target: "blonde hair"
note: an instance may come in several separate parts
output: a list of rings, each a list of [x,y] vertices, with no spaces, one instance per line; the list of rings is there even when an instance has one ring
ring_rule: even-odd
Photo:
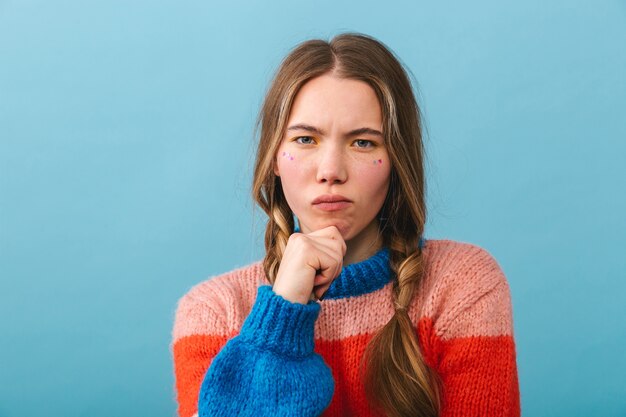
[[[257,123],[260,133],[256,157],[252,190],[253,198],[269,217],[264,235],[266,254],[263,265],[268,280],[273,284],[290,235],[294,232],[293,214],[282,191],[280,179],[274,173],[275,156],[282,139],[293,101],[300,88],[310,79],[332,71],[335,76],[363,81],[373,88],[381,105],[383,122],[383,132],[392,167],[389,190],[380,213],[379,229],[385,246],[389,247],[389,265],[395,277],[393,288],[395,315],[370,341],[361,362],[364,387],[372,407],[390,417],[438,416],[440,409],[440,381],[436,373],[427,366],[421,353],[416,330],[406,312],[424,273],[422,253],[419,243],[426,219],[425,190],[420,112],[414,96],[409,78],[401,63],[383,43],[371,37],[356,33],[343,33],[328,42],[321,40],[308,40],[295,47],[281,63],[267,92]]]

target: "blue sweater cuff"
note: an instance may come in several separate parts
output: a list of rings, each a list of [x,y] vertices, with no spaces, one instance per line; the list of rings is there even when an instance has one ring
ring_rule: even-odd
[[[321,308],[317,302],[311,301],[306,305],[292,302],[273,292],[272,287],[268,285],[258,286],[257,297],[250,313],[243,324],[240,335],[246,342],[277,354],[294,358],[300,358],[310,355],[314,348],[314,326]]]

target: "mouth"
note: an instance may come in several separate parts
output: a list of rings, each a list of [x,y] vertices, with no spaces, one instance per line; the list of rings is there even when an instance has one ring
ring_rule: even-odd
[[[345,209],[351,206],[353,203],[352,201],[345,197],[337,194],[333,195],[328,194],[326,195],[322,195],[316,198],[312,203],[313,207],[323,211],[337,211]]]
[[[338,194],[324,194],[326,195],[321,195],[314,199],[312,203],[314,205],[324,203],[346,202],[352,202],[351,200],[346,197],[343,196]]]
[[[318,203],[313,205],[314,207],[324,211],[338,211],[349,207],[353,203],[346,201],[339,201],[335,202],[326,202]]]

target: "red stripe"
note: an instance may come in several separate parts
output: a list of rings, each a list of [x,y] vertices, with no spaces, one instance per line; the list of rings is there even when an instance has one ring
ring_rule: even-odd
[[[520,398],[514,341],[512,336],[478,336],[474,337],[459,338],[441,342],[441,349],[447,353],[439,365],[439,372],[444,382],[444,405],[442,417],[478,415],[485,416],[520,416]]]
[[[197,412],[197,406],[200,387],[207,369],[208,369],[213,357],[218,353],[228,340],[226,336],[193,335],[184,337],[176,341],[173,347],[173,358],[175,366],[174,370],[176,383],[177,396],[179,408],[177,413],[181,417],[190,417]]]
[[[442,417],[478,415],[485,416],[520,416],[518,379],[515,356],[515,344],[512,336],[482,336],[442,340],[435,335],[432,320],[423,318],[417,326],[424,359],[429,366],[435,365],[444,385]],[[332,371],[335,382],[335,392],[331,403],[322,416],[328,417],[353,416],[375,417],[368,404],[359,375],[359,362],[372,335],[359,335],[336,341],[315,340],[315,351],[321,355]],[[200,386],[213,357],[219,352],[229,338],[223,336],[192,335],[178,339],[173,348],[176,383],[180,417],[190,417],[197,412],[197,404]]]

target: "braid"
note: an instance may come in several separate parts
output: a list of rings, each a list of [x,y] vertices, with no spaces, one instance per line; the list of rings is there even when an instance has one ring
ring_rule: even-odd
[[[266,228],[265,237],[265,243],[266,255],[263,261],[263,265],[266,276],[269,282],[273,285],[284,253],[286,248],[289,237],[293,232],[294,228],[294,222],[292,212],[285,199],[281,190],[276,191],[277,201],[270,205],[269,217]]]
[[[397,278],[394,282],[393,291],[395,314],[387,324],[371,340],[362,359],[362,366],[367,363],[364,372],[365,389],[368,397],[374,399],[372,406],[388,411],[388,417],[398,417],[411,416],[430,417],[439,415],[441,405],[440,392],[441,383],[438,375],[427,366],[421,353],[416,332],[408,313],[409,306],[424,274],[424,265],[421,249],[404,237],[395,234],[389,242],[390,254],[390,267]],[[403,396],[397,396],[398,392],[404,392]]]

